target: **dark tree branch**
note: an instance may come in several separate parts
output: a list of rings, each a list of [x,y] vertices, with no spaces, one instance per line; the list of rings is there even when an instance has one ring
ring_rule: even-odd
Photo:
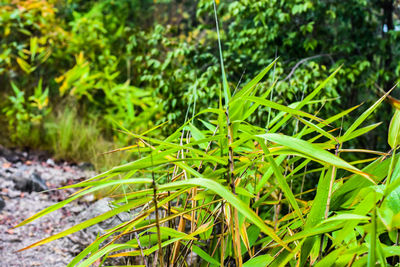
[[[298,62],[296,64],[292,69],[290,73],[282,80],[283,82],[289,79],[293,75],[295,71],[299,66],[303,64],[309,60],[310,60],[321,57],[328,57],[331,61],[333,65],[334,63],[334,61],[330,54],[318,54],[320,55],[316,55],[312,56],[302,59]]]

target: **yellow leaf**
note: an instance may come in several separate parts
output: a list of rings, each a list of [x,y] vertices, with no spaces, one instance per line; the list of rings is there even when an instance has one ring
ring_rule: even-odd
[[[11,30],[10,32],[10,27],[6,27],[4,31],[4,36],[6,37],[10,34]]]
[[[36,68],[30,66],[29,63],[28,63],[24,60],[21,58],[19,57],[16,59],[18,64],[21,68],[24,71],[29,74],[30,73]]]
[[[251,258],[253,253],[252,254],[251,248],[248,237],[247,232],[246,226],[245,223],[242,223],[242,225],[240,229],[241,238],[250,256]]]
[[[53,79],[57,82],[55,83],[60,83],[65,79],[65,75],[62,75],[60,76]]]
[[[393,97],[389,96],[387,96],[387,101],[394,107],[398,110],[400,110],[400,100],[397,99]]]
[[[60,95],[63,96],[67,90],[68,88],[68,83],[66,82],[65,81],[59,89]]]
[[[400,110],[398,109],[396,109],[394,114],[391,120],[389,127],[388,139],[388,143],[391,147],[393,149],[397,147],[400,143]]]

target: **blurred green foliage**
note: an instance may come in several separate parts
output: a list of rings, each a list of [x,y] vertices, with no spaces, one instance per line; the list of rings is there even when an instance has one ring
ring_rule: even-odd
[[[39,80],[47,89],[48,109],[57,112],[73,106],[79,117],[89,119],[94,116],[99,119],[97,125],[106,138],[126,144],[131,140],[128,136],[112,129],[122,128],[134,132],[143,132],[167,120],[170,126],[153,134],[165,134],[184,121],[188,114],[193,114],[202,108],[217,107],[221,81],[213,2],[209,0],[188,1],[184,0],[109,0],[93,1],[71,0],[4,0],[0,5],[0,80],[3,97],[2,105],[10,122],[10,130],[16,134],[12,139],[26,140],[22,131],[12,131],[16,121],[33,128],[37,127],[33,121],[37,111],[31,108],[17,109],[15,97],[22,101],[21,93],[14,96],[13,87],[20,89],[26,99],[34,95]],[[333,79],[320,96],[324,101],[308,106],[308,112],[319,110],[323,102],[325,112],[336,112],[343,108],[376,98],[376,86],[387,90],[394,84],[400,71],[399,58],[399,6],[393,0],[369,1],[364,0],[336,1],[299,0],[221,1],[216,6],[221,33],[223,55],[231,92],[236,92],[276,57],[280,59],[264,83],[259,84],[261,92],[266,91],[274,80],[278,82],[271,95],[274,101],[285,104],[300,100],[333,70],[343,65],[338,79]],[[250,120],[266,124],[265,110],[260,109]],[[388,122],[390,108],[387,104],[385,110],[376,114],[376,119]],[[374,146],[379,143],[380,131],[366,143]],[[49,113],[40,113],[44,118]]]
[[[48,87],[43,92],[42,87],[42,80],[40,80],[38,86],[34,89],[34,94],[27,98],[26,99],[25,93],[21,90],[13,83],[10,83],[15,94],[8,97],[10,104],[4,107],[3,111],[8,121],[8,128],[11,140],[17,144],[37,146],[40,144],[40,135],[41,127],[44,117],[49,114],[51,110],[48,106]]]

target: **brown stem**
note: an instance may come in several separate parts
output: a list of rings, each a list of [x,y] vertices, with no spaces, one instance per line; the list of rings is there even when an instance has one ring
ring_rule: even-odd
[[[157,235],[158,241],[160,266],[162,267],[164,266],[162,248],[161,239],[160,226],[158,210],[157,201],[157,190],[155,181],[154,172],[152,173],[153,183],[153,200],[155,208],[155,215],[156,221]]]
[[[229,117],[228,107],[225,112],[227,121],[228,139],[229,160],[228,173],[228,179],[230,182],[232,193],[236,195],[235,188],[234,167],[234,155],[232,146],[233,140],[233,133],[232,124]],[[234,246],[236,254],[236,265],[240,267],[242,266],[241,243],[239,229],[238,210],[231,206],[231,217],[233,233],[235,237],[235,246]]]
[[[222,222],[221,229],[221,251],[220,266],[224,266],[224,256],[225,250],[224,233],[225,224],[224,207],[225,206],[224,202],[222,202],[221,209],[221,218],[222,216],[221,224]]]

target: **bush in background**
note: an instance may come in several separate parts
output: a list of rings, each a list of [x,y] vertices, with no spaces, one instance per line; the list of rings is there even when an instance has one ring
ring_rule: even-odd
[[[74,103],[78,116],[87,119],[95,116],[99,118],[97,125],[104,138],[111,140],[116,138],[126,145],[130,138],[111,129],[120,127],[137,133],[145,131],[162,122],[168,121],[169,127],[163,130],[162,134],[167,135],[198,110],[209,107],[217,107],[220,75],[217,66],[219,58],[212,1],[121,1],[105,0],[100,1],[60,0],[42,1],[8,0],[1,4],[0,19],[0,30],[6,36],[0,40],[0,78],[4,99],[13,94],[11,83],[15,84],[28,98],[34,94],[34,89],[41,79],[44,88],[48,88],[49,105],[55,114],[64,109],[66,103]],[[278,56],[280,60],[269,74],[268,82],[259,85],[264,92],[277,80],[270,99],[282,104],[301,100],[334,69],[343,64],[338,81],[334,79],[327,85],[323,112],[328,114],[363,101],[371,101],[376,95],[376,85],[388,90],[395,82],[399,73],[398,32],[398,8],[393,1],[385,1],[385,5],[372,1],[352,0],[350,4],[321,1],[218,1],[217,10],[220,22],[223,57],[226,62],[229,87],[237,88],[246,83],[262,68]],[[387,148],[379,139],[383,134],[378,131],[366,140],[359,139],[362,145],[374,147],[379,143],[382,150]],[[386,105],[383,112],[375,115],[377,120],[389,124],[390,105]],[[267,124],[268,118],[262,115],[266,110],[261,109],[251,119],[255,122]],[[3,107],[12,105],[10,101],[1,103]],[[307,110],[316,108],[317,102]],[[292,131],[296,125],[288,124]]]

